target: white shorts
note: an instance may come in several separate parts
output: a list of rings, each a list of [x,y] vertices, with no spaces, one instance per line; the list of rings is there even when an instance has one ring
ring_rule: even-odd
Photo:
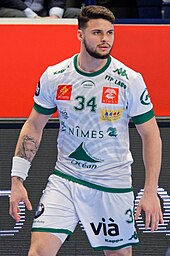
[[[97,250],[115,250],[134,245],[139,243],[138,237],[134,225],[134,216],[133,212],[134,206],[134,197],[133,192],[121,193],[111,193],[105,192],[84,186],[57,176],[53,174],[49,177],[49,181],[40,200],[40,203],[37,209],[35,219],[34,219],[32,231],[35,232],[49,232],[60,238],[63,243],[67,236],[72,234],[80,220],[92,247]]]

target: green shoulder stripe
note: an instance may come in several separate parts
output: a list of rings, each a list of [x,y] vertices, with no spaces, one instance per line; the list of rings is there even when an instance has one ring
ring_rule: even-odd
[[[34,103],[34,109],[39,113],[46,115],[50,115],[56,112],[57,108],[58,107],[48,109],[40,106],[41,105],[37,105],[39,104]]]
[[[152,108],[151,110],[143,114],[133,117],[132,118],[132,119],[135,125],[136,124],[140,124],[144,123],[148,121],[152,118],[154,117],[154,112]]]

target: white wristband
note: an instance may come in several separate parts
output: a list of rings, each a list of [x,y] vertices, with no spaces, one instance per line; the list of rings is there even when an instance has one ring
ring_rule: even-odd
[[[14,156],[13,159],[12,166],[11,175],[12,177],[15,176],[22,178],[23,180],[27,180],[26,179],[28,175],[28,172],[31,166],[31,163],[25,159],[20,157]]]

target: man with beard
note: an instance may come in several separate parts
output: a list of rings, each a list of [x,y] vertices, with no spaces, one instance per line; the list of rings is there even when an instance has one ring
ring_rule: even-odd
[[[157,194],[157,189],[161,160],[161,139],[145,84],[141,75],[109,55],[114,41],[114,14],[103,6],[89,6],[83,8],[78,19],[78,38],[80,42],[80,53],[56,65],[49,67],[40,78],[34,98],[34,107],[28,119],[22,128],[16,148],[12,169],[12,185],[10,203],[10,215],[19,222],[18,203],[24,201],[28,210],[32,209],[23,181],[28,175],[28,171],[40,143],[43,129],[52,114],[58,109],[60,124],[59,134],[57,143],[58,147],[58,156],[54,172],[49,178],[46,188],[41,198],[33,223],[31,245],[28,256],[55,256],[68,235],[72,234],[79,220],[81,220],[91,245],[96,250],[103,250],[106,256],[132,256],[132,246],[138,244],[138,237],[134,226],[133,205],[134,198],[132,189],[131,174],[131,165],[133,161],[129,148],[128,122],[131,117],[142,139],[143,145],[143,156],[146,171],[144,193],[138,205],[136,213],[136,220],[143,209],[145,213],[145,222],[146,229],[150,228],[152,232],[158,228],[158,223],[163,221],[160,204]]]

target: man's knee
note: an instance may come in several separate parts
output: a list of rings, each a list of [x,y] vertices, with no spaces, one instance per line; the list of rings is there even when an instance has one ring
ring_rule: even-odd
[[[112,250],[104,251],[104,255],[107,256],[132,256],[132,247],[129,247],[125,248],[119,250],[115,250],[111,251]]]

